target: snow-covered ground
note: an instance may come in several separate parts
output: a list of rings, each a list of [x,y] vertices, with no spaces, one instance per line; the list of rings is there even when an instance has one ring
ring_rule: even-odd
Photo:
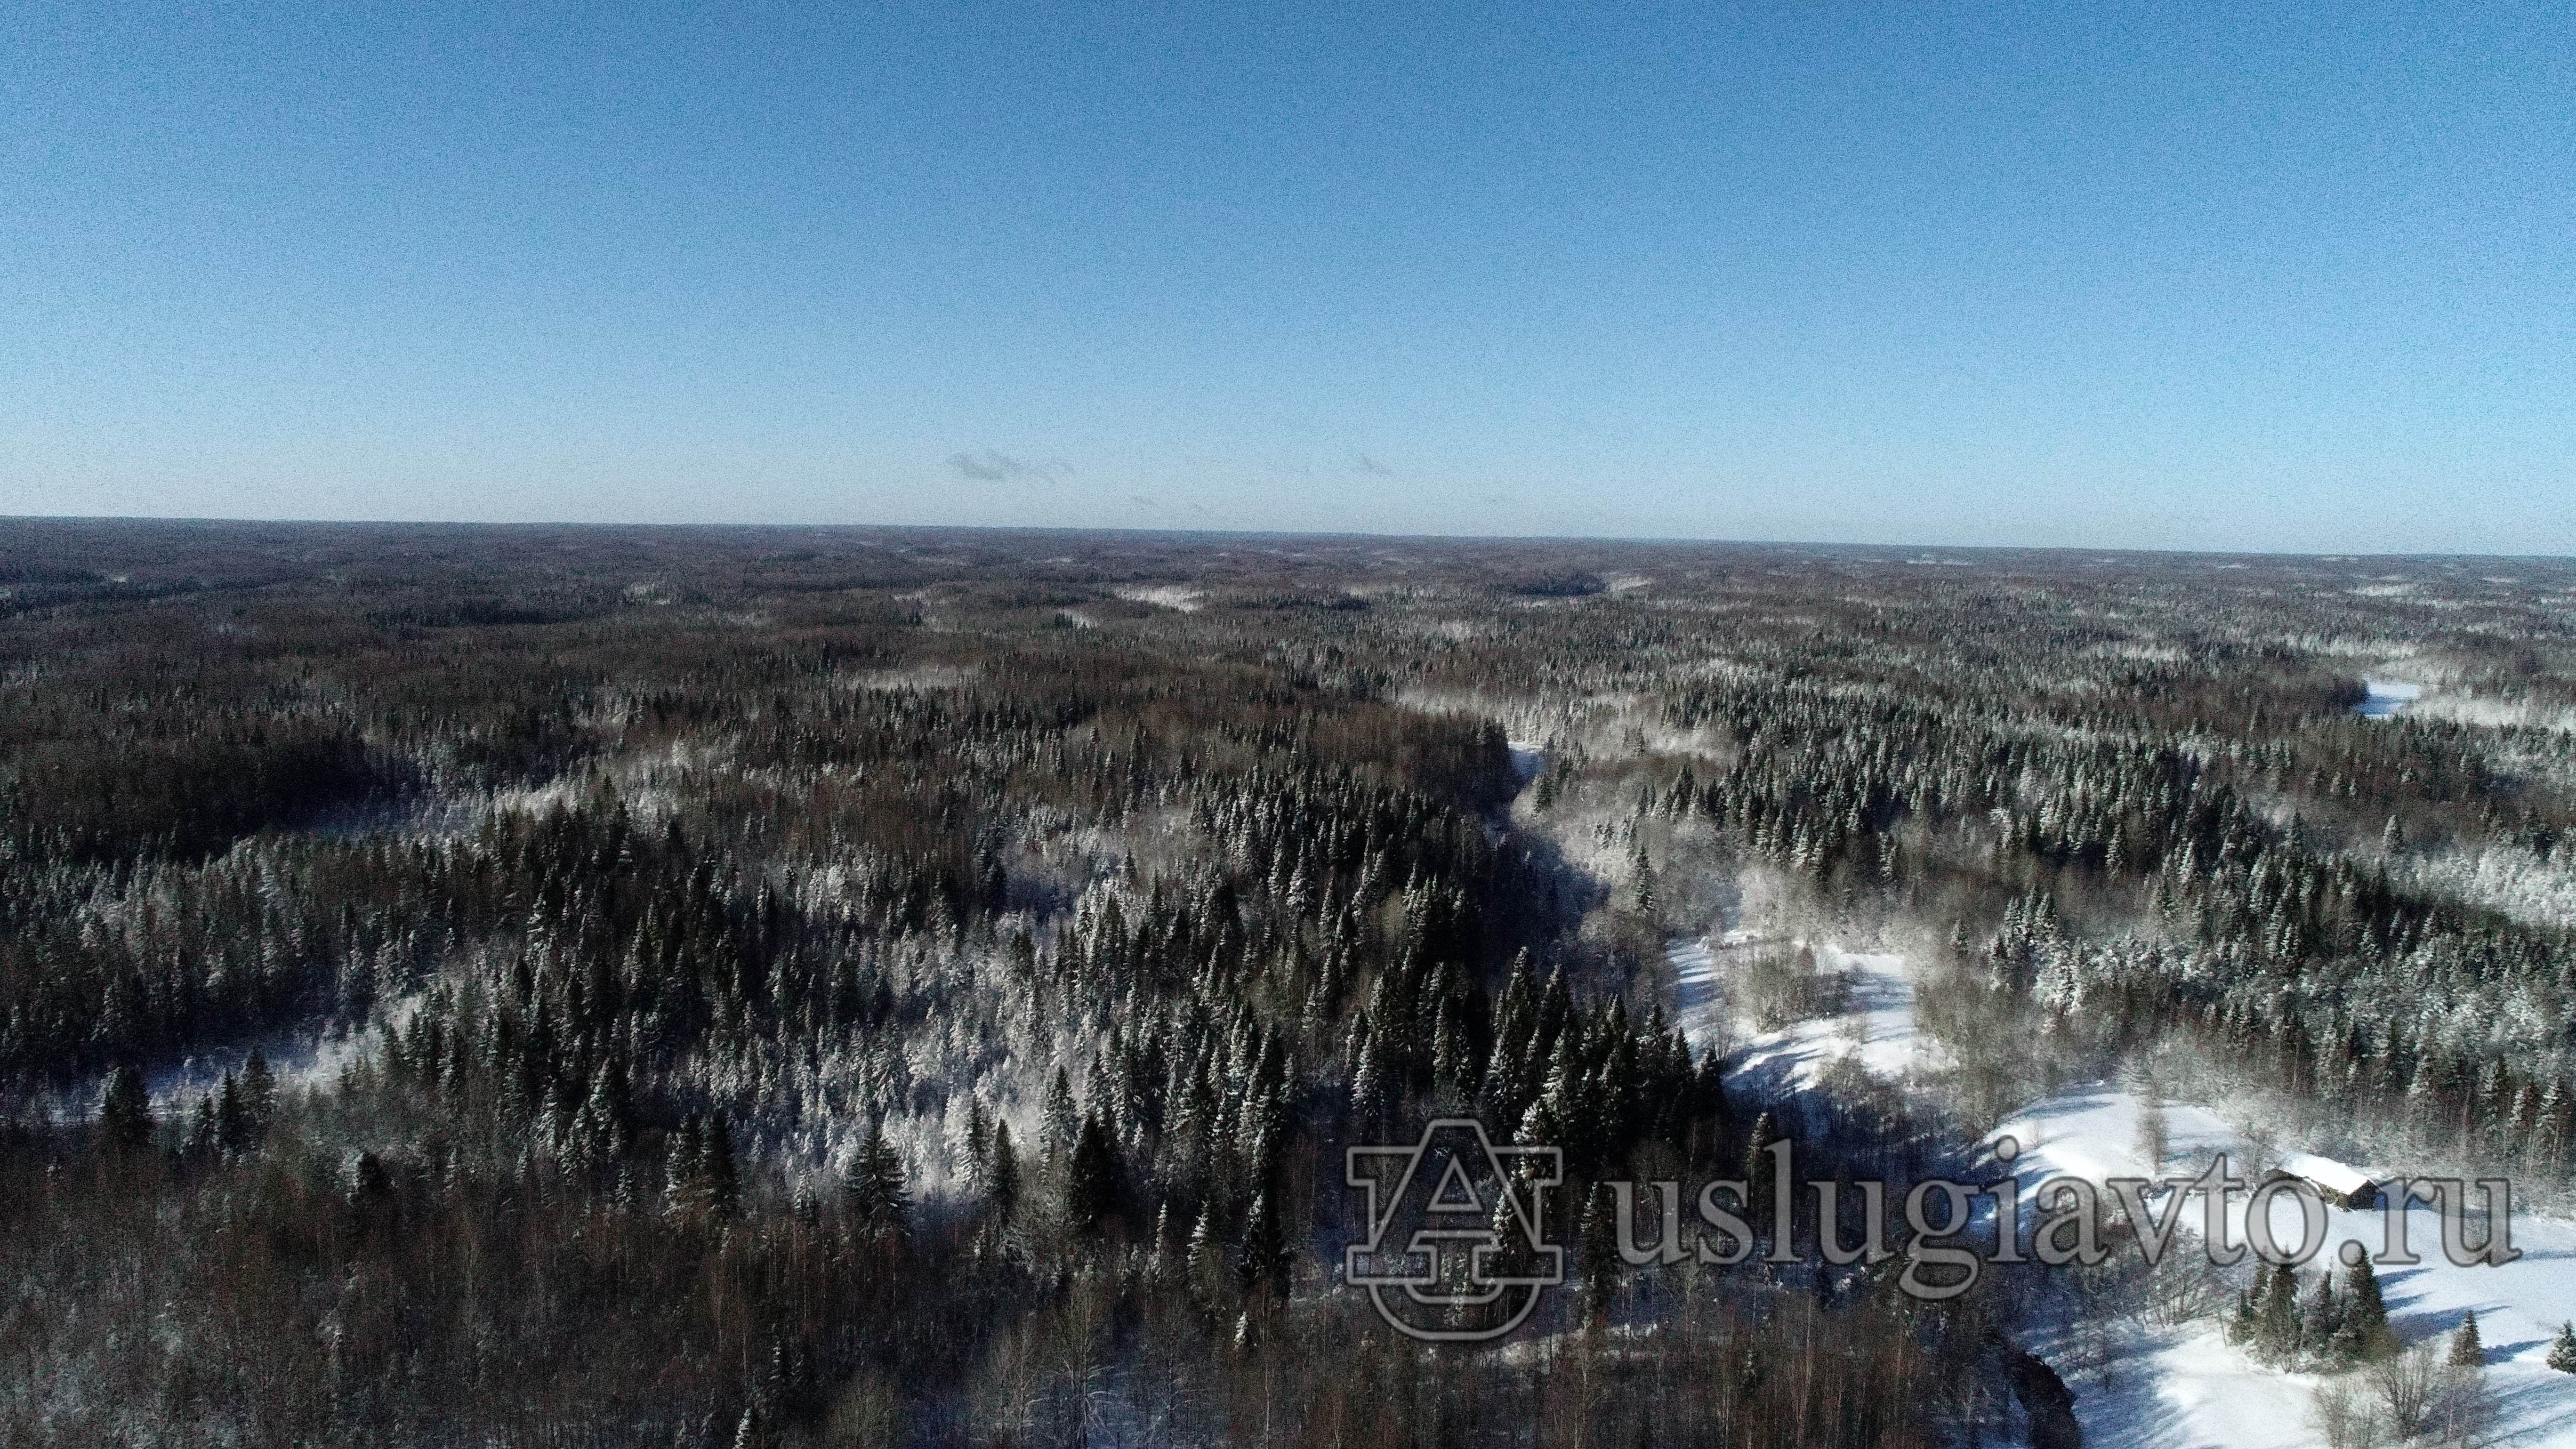
[[[269,1034],[255,1045],[265,1056],[281,1095],[331,1087],[349,1067],[376,1054],[384,1043],[383,1025],[374,1023],[353,1029],[338,1026]],[[203,1095],[218,1089],[225,1073],[238,1073],[248,1061],[251,1045],[207,1049],[145,1075],[153,1112],[166,1123],[185,1125]],[[74,1088],[46,1094],[42,1102],[53,1121],[89,1121],[100,1112],[108,1080],[103,1073]],[[380,1018],[400,1029],[419,1005],[418,997],[405,997]]]
[[[1725,1035],[1716,1014],[1722,999],[1714,949],[1710,937],[1677,937],[1667,943],[1666,957],[1675,974],[1675,1005],[1677,1021],[1694,1047],[1705,1048],[1712,1040]]]
[[[2576,1314],[2576,1225],[2516,1211],[2511,1238],[2524,1256],[2502,1267],[2453,1265],[2443,1255],[2439,1221],[2431,1205],[2418,1203],[2405,1214],[2406,1242],[2422,1264],[2378,1268],[2393,1327],[2410,1341],[2449,1333],[2474,1308],[2487,1352],[2487,1382],[2499,1405],[2499,1440],[2520,1445],[2576,1447],[2576,1376],[2549,1369],[2543,1359],[2560,1322]],[[2309,1396],[2320,1377],[2265,1368],[2225,1341],[2219,1321],[2204,1319],[2170,1330],[2148,1332],[2135,1355],[2071,1380],[2088,1445],[2278,1449],[2322,1443],[2308,1419]],[[2023,1110],[1986,1140],[2012,1135],[2023,1147],[2014,1169],[2027,1204],[2041,1184],[2063,1174],[2099,1184],[2110,1177],[2194,1175],[2222,1152],[2242,1178],[2281,1157],[2206,1110],[2178,1103],[2165,1107],[2170,1156],[2157,1172],[2137,1152],[2140,1100],[2131,1093],[2098,1085],[2065,1090]],[[2328,1208],[2325,1245],[2315,1262],[2329,1264],[2342,1241],[2380,1249],[2389,1223],[2380,1212]],[[2276,1198],[2270,1213],[2277,1242],[2295,1244],[2301,1225],[2295,1203]],[[2184,1202],[2176,1251],[2195,1251],[2203,1208],[2197,1194]],[[2231,1240],[2244,1241],[2242,1201],[2229,1218]]]
[[[2365,679],[2365,699],[2355,708],[2364,718],[2386,718],[2395,716],[2423,694],[2423,686],[2417,683],[2379,679]]]
[[[1917,1030],[1913,1017],[1914,982],[1911,970],[1898,952],[1855,953],[1828,942],[1813,945],[1820,971],[1842,973],[1848,984],[1845,1013],[1798,1021],[1768,1032],[1738,1013],[1725,988],[1726,963],[1739,953],[1782,943],[1758,940],[1740,931],[1718,937],[1677,939],[1667,945],[1667,959],[1675,971],[1677,1021],[1694,1047],[1726,1046],[1730,1073],[1749,1074],[1747,1082],[1763,1091],[1794,1092],[1814,1087],[1837,1062],[1848,1056],[1873,1075],[1896,1082],[1917,1068],[1934,1065],[1938,1048]]]
[[[1203,605],[1203,594],[1201,590],[1182,585],[1119,588],[1115,592],[1120,598],[1186,613],[1197,612]]]
[[[378,1054],[385,1045],[384,1027],[373,1023],[353,1030],[339,1027],[275,1034],[260,1044],[281,1093],[330,1088],[347,1069]],[[183,1058],[177,1066],[147,1077],[156,1112],[193,1110],[200,1095],[219,1088],[224,1073],[239,1071],[248,1061],[249,1048],[212,1050]],[[415,996],[396,1002],[384,1018],[400,1030],[420,1004]]]
[[[2576,1377],[2546,1368],[2544,1357],[2560,1322],[2576,1314],[2576,1225],[2516,1210],[2511,1237],[2524,1256],[2505,1267],[2457,1267],[2443,1258],[2439,1221],[2430,1205],[2416,1204],[2405,1216],[2408,1243],[2423,1263],[2378,1269],[2393,1326],[2409,1340],[2447,1334],[2474,1308],[2487,1350],[2487,1380],[2497,1402],[2499,1442],[2576,1449]],[[2142,1328],[2130,1351],[2102,1370],[2070,1375],[2088,1445],[2167,1449],[2304,1449],[2324,1442],[2309,1420],[2310,1396],[2320,1377],[2265,1368],[2225,1341],[2219,1320],[2208,1317],[2174,1329]],[[1848,1011],[1760,1033],[1735,1015],[1727,988],[1728,966],[1758,944],[1742,932],[1669,942],[1679,1022],[1696,1046],[1725,1045],[1731,1070],[1765,1095],[1784,1097],[1814,1087],[1846,1055],[1879,1078],[1901,1085],[1917,1070],[1939,1066],[1939,1049],[1914,1025],[1912,972],[1898,953],[1854,953],[1816,942],[1819,964],[1850,973]],[[2023,1149],[2014,1167],[2027,1208],[2043,1182],[2064,1174],[2099,1184],[2110,1177],[2194,1175],[2221,1151],[2246,1179],[2290,1157],[2296,1144],[2260,1142],[2214,1112],[2179,1101],[2165,1104],[2168,1157],[2157,1171],[2138,1156],[2140,1098],[2106,1084],[2072,1086],[2024,1108],[1984,1140],[1984,1149],[2010,1134]],[[2346,1239],[2380,1248],[2386,1225],[2381,1213],[2328,1208],[2323,1264]],[[2272,1213],[2276,1241],[2295,1244],[2300,1224],[2296,1203],[2276,1199]],[[2196,1197],[2183,1203],[2177,1252],[2195,1251],[2202,1207]],[[2244,1241],[2242,1199],[2230,1217],[2231,1241]]]

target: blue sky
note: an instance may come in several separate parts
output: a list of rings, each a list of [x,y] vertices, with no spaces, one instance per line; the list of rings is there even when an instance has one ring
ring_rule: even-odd
[[[380,7],[58,3],[20,8],[0,56],[0,513],[444,519],[1038,524],[2329,550],[2576,552],[2576,26],[2567,7],[2203,6],[1857,7],[1280,5]]]

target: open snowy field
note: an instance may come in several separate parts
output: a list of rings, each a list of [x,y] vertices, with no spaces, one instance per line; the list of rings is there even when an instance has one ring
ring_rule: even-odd
[[[2442,1256],[2440,1221],[2430,1204],[2416,1203],[2404,1216],[2406,1245],[2423,1263],[2378,1269],[2393,1328],[2409,1342],[2449,1334],[2472,1309],[2479,1318],[2502,1443],[2576,1446],[2576,1376],[2549,1369],[2544,1360],[2551,1338],[2576,1308],[2576,1224],[2516,1211],[2511,1239],[2524,1255],[2508,1265],[2459,1267]],[[2321,1377],[2266,1368],[2226,1342],[2217,1320],[2203,1320],[2143,1339],[2143,1358],[2113,1364],[2111,1374],[2076,1378],[2077,1408],[2090,1444],[2260,1449],[2323,1443],[2306,1419],[2309,1396]],[[2027,1107],[1986,1139],[2015,1138],[2022,1150],[2014,1166],[2027,1204],[2044,1182],[2066,1175],[2099,1184],[2113,1177],[2193,1175],[2223,1152],[2239,1177],[2259,1178],[2261,1167],[2282,1156],[2205,1110],[2176,1103],[2165,1107],[2170,1154],[2159,1171],[2138,1153],[2140,1100],[2132,1093],[2098,1085],[2068,1089]],[[2392,1223],[2382,1212],[2328,1207],[2319,1264],[2329,1263],[2343,1241],[2379,1251]],[[2195,1251],[2204,1208],[2197,1193],[2184,1201],[2176,1251]],[[2301,1227],[2295,1203],[2276,1198],[2270,1215],[2276,1241],[2296,1243]],[[2244,1242],[2242,1203],[2228,1215],[2231,1240]]]
[[[2487,1351],[2487,1381],[2498,1408],[2495,1443],[2576,1448],[2576,1376],[2549,1369],[2543,1360],[2561,1321],[2576,1315],[2576,1224],[2515,1211],[2511,1239],[2524,1255],[2506,1266],[2455,1267],[2442,1256],[2439,1220],[2430,1205],[2418,1203],[2405,1215],[2406,1241],[2423,1263],[2379,1269],[2393,1328],[2410,1342],[2449,1334],[2474,1309]],[[2270,1369],[2226,1341],[2217,1317],[2166,1330],[2143,1327],[2105,1370],[2069,1373],[2088,1445],[2167,1449],[2291,1449],[2325,1443],[2309,1417],[2310,1396],[2321,1376]],[[1891,1084],[1938,1062],[1938,1048],[1915,1025],[1913,975],[1901,956],[1815,945],[1819,963],[1851,974],[1847,1011],[1760,1033],[1732,1015],[1725,972],[1755,942],[1733,933],[1669,943],[1679,1020],[1695,1045],[1729,1042],[1729,1064],[1766,1098],[1812,1089],[1845,1056]],[[2288,1158],[2296,1144],[2263,1142],[2209,1110],[2179,1101],[2164,1104],[2169,1153],[2160,1169],[2139,1156],[2140,1097],[2096,1082],[2069,1087],[2022,1109],[1980,1144],[1998,1174],[1992,1147],[2007,1135],[2021,1146],[2014,1170],[2027,1209],[2048,1180],[2193,1175],[2221,1152],[2244,1178]],[[2329,1208],[2321,1264],[2347,1239],[2378,1250],[2386,1227],[2381,1213]],[[2183,1202],[2176,1252],[2196,1251],[2203,1210],[2196,1194]],[[2300,1227],[2296,1205],[2276,1199],[2271,1216],[2277,1242],[2294,1243]],[[2244,1241],[2242,1201],[2228,1217],[2231,1241]]]
[[[1731,1071],[1747,1074],[1764,1091],[1796,1092],[1814,1087],[1834,1064],[1849,1056],[1874,1075],[1893,1080],[1934,1063],[1937,1046],[1920,1033],[1914,1021],[1914,977],[1902,955],[1893,952],[1855,953],[1826,942],[1813,946],[1821,971],[1841,973],[1847,983],[1846,1012],[1798,1021],[1768,1032],[1739,1014],[1724,984],[1730,956],[1767,944],[1738,931],[1716,938],[1691,938],[1670,942],[1666,956],[1676,975],[1676,1018],[1695,1048],[1727,1043]]]
[[[2365,679],[2365,699],[2355,709],[2366,718],[2390,718],[2400,713],[2420,698],[2424,692],[2423,685],[2413,682],[2379,679]]]

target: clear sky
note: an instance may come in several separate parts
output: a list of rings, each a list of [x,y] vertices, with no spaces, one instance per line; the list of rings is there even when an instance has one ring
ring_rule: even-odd
[[[2576,552],[2576,13],[2564,4],[1871,6],[1262,4],[372,5],[21,1],[0,40],[0,513],[441,519],[1042,524],[2321,550]]]

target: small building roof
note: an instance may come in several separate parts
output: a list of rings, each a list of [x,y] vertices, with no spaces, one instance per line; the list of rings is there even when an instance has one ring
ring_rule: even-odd
[[[2334,1160],[2310,1154],[2293,1152],[2284,1154],[2278,1163],[2280,1170],[2315,1183],[2334,1192],[2347,1195],[2377,1185],[2367,1175],[2354,1168]]]

